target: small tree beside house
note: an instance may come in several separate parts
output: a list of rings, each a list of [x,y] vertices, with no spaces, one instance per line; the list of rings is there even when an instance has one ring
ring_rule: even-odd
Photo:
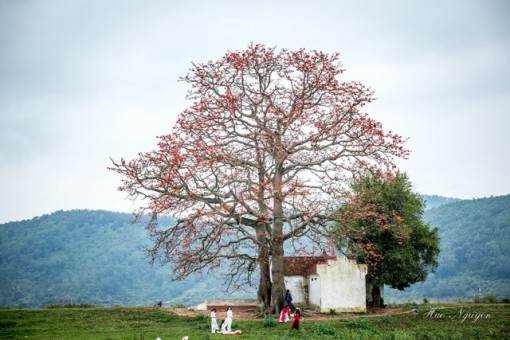
[[[438,264],[437,259],[440,252],[438,229],[422,221],[425,203],[418,194],[412,191],[412,186],[407,176],[398,172],[388,172],[384,174],[369,172],[353,180],[351,198],[339,210],[338,222],[333,226],[333,235],[339,248],[348,256],[368,266],[367,284],[368,282],[367,296],[375,307],[381,307],[381,297],[383,293],[383,284],[401,290],[417,282],[424,281],[430,271],[434,271]]]

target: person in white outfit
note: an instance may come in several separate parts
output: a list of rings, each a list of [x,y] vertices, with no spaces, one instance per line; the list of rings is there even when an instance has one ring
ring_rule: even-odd
[[[222,326],[222,331],[232,332],[231,331],[233,330],[231,330],[233,318],[233,312],[231,307],[229,306],[227,309],[226,317]]]
[[[210,316],[211,316],[211,332],[214,333],[215,333],[220,330],[219,329],[216,318],[216,309],[212,309]]]

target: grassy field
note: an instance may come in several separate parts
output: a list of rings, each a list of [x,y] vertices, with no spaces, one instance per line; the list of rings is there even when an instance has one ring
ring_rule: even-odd
[[[274,327],[265,327],[272,323],[263,319],[252,321],[234,321],[233,329],[242,329],[242,336],[232,336],[233,339],[418,339],[510,339],[510,304],[447,304],[437,305],[425,304],[411,307],[416,310],[411,313],[376,317],[364,315],[351,319],[342,319],[342,315],[332,316],[328,321],[310,321],[305,318],[300,331],[289,331],[289,324],[274,323]],[[182,317],[163,312],[156,309],[114,307],[116,308],[91,308],[8,309],[0,309],[0,339],[138,339],[153,340],[157,338],[178,340],[187,335],[190,340],[199,339],[224,339],[223,335],[210,333],[209,321],[207,317]]]

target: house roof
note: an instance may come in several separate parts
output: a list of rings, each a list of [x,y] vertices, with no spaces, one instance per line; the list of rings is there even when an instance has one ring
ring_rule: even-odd
[[[315,257],[309,256],[307,257],[283,257],[284,265],[284,276],[301,276],[308,277],[306,276],[317,274],[317,265],[328,262],[326,260],[336,259],[336,257],[320,256]]]

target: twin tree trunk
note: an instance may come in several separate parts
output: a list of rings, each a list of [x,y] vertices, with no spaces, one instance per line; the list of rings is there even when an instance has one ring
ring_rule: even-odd
[[[259,261],[260,275],[258,293],[258,301],[262,304],[265,311],[271,313],[278,313],[282,308],[285,302],[284,301],[285,287],[283,265],[283,242],[280,237],[280,241],[275,242],[271,251],[271,257],[269,254],[269,250],[266,246],[259,249]]]
[[[284,270],[283,255],[284,257],[283,220],[284,213],[282,196],[280,190],[281,186],[283,169],[282,170],[283,158],[277,153],[276,155],[277,163],[274,180],[273,184],[276,192],[273,199],[273,223],[272,228],[265,228],[267,225],[258,230],[259,252],[260,282],[259,280],[258,298],[260,303],[263,304],[264,310],[271,313],[278,313],[284,305],[284,295],[285,291]],[[272,230],[271,236],[266,234],[266,230]],[[276,143],[282,143],[278,137]],[[266,246],[269,242],[269,248]]]

